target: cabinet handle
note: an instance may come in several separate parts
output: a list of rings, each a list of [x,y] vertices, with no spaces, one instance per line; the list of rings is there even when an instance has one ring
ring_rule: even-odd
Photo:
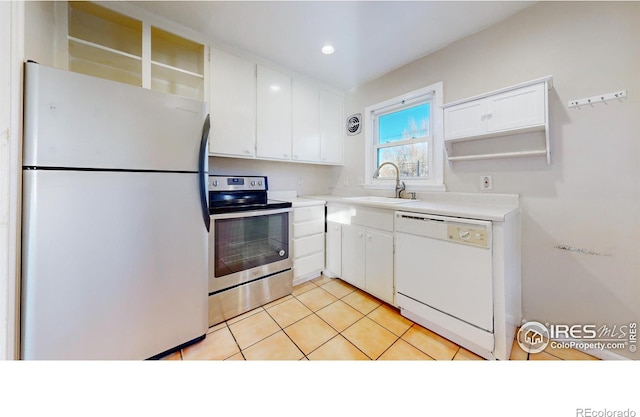
[[[251,151],[247,149],[245,150],[245,154],[251,154]]]
[[[358,235],[358,237],[362,238],[364,235],[362,232],[359,232]]]
[[[285,158],[288,158],[289,156],[289,155],[285,153],[284,155],[283,153],[283,157]]]
[[[367,239],[370,240],[372,240],[372,235],[367,235]]]

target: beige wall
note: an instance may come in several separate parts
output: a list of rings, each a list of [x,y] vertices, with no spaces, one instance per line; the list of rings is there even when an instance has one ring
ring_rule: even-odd
[[[296,191],[298,195],[331,194],[333,190],[333,186],[336,182],[335,173],[332,166],[256,160],[251,160],[217,157],[209,157],[209,173],[220,175],[268,175],[269,189],[273,191]]]
[[[522,250],[523,310],[525,319],[560,324],[594,324],[621,325],[640,320],[640,216],[640,2],[540,2],[509,19],[384,76],[350,93],[346,100],[346,114],[362,112],[365,106],[443,80],[445,103],[548,75],[553,75],[554,89],[550,91],[550,113],[552,164],[547,166],[543,157],[537,157],[461,162],[445,166],[445,183],[449,192],[479,192],[480,174],[493,174],[493,193],[520,193],[523,212]],[[339,186],[346,177],[352,185],[363,175],[364,134],[346,138],[348,165],[337,175]],[[628,89],[628,100],[578,109],[567,109],[568,101],[623,89]],[[359,190],[337,186],[336,193],[351,193]],[[640,354],[626,351],[615,352],[640,360]]]

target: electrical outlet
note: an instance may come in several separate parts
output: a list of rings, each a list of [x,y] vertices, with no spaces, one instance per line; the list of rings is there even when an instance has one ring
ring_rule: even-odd
[[[493,184],[491,175],[482,175],[481,178],[481,190],[485,191],[492,190],[492,186]]]

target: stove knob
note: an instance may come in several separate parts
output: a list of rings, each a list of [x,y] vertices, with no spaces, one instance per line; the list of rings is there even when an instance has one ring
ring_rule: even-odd
[[[263,185],[263,183],[260,179],[260,181],[258,181],[258,185],[261,186]]]
[[[213,186],[216,187],[220,184],[219,183],[218,180],[214,180],[212,183]]]
[[[459,232],[459,237],[464,240],[469,240],[471,235],[468,229],[461,229]]]
[[[256,181],[251,181],[251,186],[255,186],[256,185]]]

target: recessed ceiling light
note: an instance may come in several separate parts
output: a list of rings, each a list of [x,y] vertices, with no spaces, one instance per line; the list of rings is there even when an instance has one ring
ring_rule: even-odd
[[[323,53],[328,55],[334,53],[335,50],[333,46],[329,45],[326,45],[321,48],[322,53]]]

